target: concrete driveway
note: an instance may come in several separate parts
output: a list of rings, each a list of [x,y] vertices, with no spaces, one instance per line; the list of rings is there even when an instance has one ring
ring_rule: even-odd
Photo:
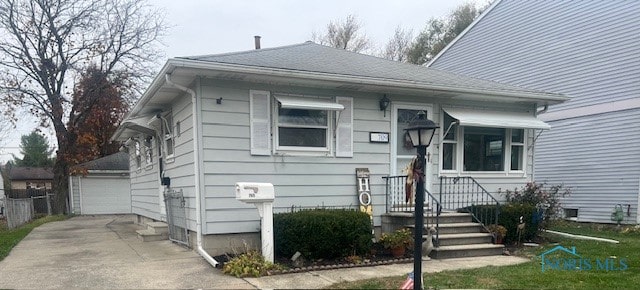
[[[119,216],[78,216],[65,221],[45,224],[35,229],[13,249],[9,256],[0,262],[0,288],[222,288],[226,289],[255,288],[244,280],[224,275],[217,269],[213,268],[194,252],[168,241],[150,242],[144,243],[137,239],[135,231],[142,228],[133,223],[133,216],[121,215]]]

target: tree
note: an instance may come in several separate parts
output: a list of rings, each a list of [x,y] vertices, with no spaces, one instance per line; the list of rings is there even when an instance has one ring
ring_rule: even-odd
[[[396,61],[405,62],[407,61],[407,55],[412,43],[413,34],[412,30],[407,31],[398,26],[395,31],[394,36],[390,39],[386,45],[384,51],[380,55],[380,57]]]
[[[336,20],[329,23],[326,28],[326,32],[322,34],[315,32],[312,33],[312,40],[316,43],[355,52],[362,52],[370,48],[371,43],[368,37],[361,30],[362,26],[361,24],[354,15],[348,15],[346,19],[343,21]]]
[[[478,8],[474,3],[466,3],[459,6],[451,12],[449,16],[445,19],[433,18],[429,20],[424,30],[416,37],[407,53],[407,58],[408,62],[421,65],[427,63],[463,31],[479,16],[486,7]]]
[[[51,158],[53,152],[45,136],[41,135],[35,130],[28,135],[21,136],[20,152],[23,156],[22,160],[14,155],[14,163],[16,166],[29,167],[51,167],[53,164],[53,158]]]
[[[124,87],[127,82],[124,76],[113,75],[109,77],[97,67],[90,66],[76,85],[73,96],[72,105],[72,118],[68,121],[67,126],[70,138],[76,140],[76,146],[69,149],[69,155],[65,157],[71,165],[75,165],[118,152],[121,143],[111,141],[110,137],[114,134],[128,109],[127,102],[123,95]]]
[[[125,75],[129,85],[124,87],[134,90],[151,76],[151,66],[159,55],[156,45],[165,30],[164,17],[158,11],[150,9],[146,2],[137,0],[0,0],[0,29],[3,40],[0,44],[0,87],[5,102],[14,107],[28,106],[33,114],[40,117],[42,126],[51,126],[55,132],[58,150],[54,169],[55,212],[64,213],[68,190],[69,157],[73,154],[70,149],[77,145],[76,135],[70,133],[66,121],[78,119],[77,115],[85,113],[88,107],[82,107],[80,111],[71,110],[72,84],[88,66],[93,65],[106,75]]]

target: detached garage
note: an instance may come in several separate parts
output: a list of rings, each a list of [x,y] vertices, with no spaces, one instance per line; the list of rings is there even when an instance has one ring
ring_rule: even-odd
[[[96,214],[120,214],[131,213],[131,202],[129,172],[129,155],[123,151],[115,154],[91,161],[74,167],[73,173],[70,177],[70,198],[71,212],[75,214],[81,214],[85,215]]]

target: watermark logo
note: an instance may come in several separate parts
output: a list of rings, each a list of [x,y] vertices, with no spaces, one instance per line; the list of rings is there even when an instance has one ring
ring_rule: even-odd
[[[541,268],[542,272],[550,270],[577,271],[624,271],[628,269],[628,260],[624,258],[619,259],[613,256],[605,258],[585,258],[578,254],[574,246],[570,249],[559,245],[539,255],[542,261]]]

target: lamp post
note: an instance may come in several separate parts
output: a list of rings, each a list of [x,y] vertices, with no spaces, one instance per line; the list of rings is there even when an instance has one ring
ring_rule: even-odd
[[[422,235],[424,224],[424,211],[425,189],[425,172],[426,166],[425,161],[426,149],[430,144],[434,135],[435,131],[438,127],[434,122],[426,118],[426,113],[422,111],[418,113],[418,119],[411,122],[406,130],[411,140],[413,146],[417,148],[417,159],[415,167],[421,170],[413,170],[414,174],[418,174],[416,187],[414,216],[415,220],[414,237],[414,290],[422,290]]]

